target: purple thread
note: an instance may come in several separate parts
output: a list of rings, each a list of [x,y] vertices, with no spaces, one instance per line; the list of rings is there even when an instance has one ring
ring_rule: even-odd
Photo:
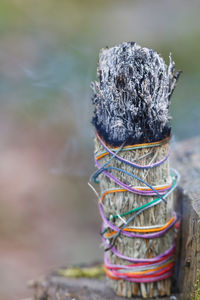
[[[119,160],[133,167],[141,169],[147,169],[155,167],[160,165],[166,161],[169,156],[170,151],[169,149],[165,157],[161,160],[151,165],[147,165],[143,166],[138,164],[136,164],[125,159],[121,157],[107,147],[105,143],[103,141],[97,133],[96,135],[98,139],[102,145],[109,153],[113,155]]]
[[[160,275],[156,277],[150,278],[152,277],[148,278],[132,278],[125,276],[121,276],[117,275],[118,278],[126,280],[131,282],[142,283],[146,283],[158,281],[169,277],[172,275],[172,271],[170,271],[162,275]]]
[[[132,266],[126,265],[115,265],[110,263],[107,256],[106,255],[105,253],[104,257],[104,261],[106,265],[107,268],[112,269],[119,269],[117,268],[124,269],[128,269],[133,267]],[[158,263],[157,262],[158,260],[150,264],[152,265],[149,265],[153,267],[154,265],[158,266],[156,265],[161,265],[167,262],[170,258],[171,257],[168,257],[162,261]],[[135,266],[133,268],[138,269],[137,268],[137,266]],[[171,249],[174,250],[174,249],[175,248]],[[140,267],[139,265],[138,267]]]
[[[175,244],[173,242],[173,245],[171,247],[161,254],[153,258],[134,258],[128,257],[122,254],[114,247],[111,248],[113,249],[111,249],[114,254],[120,258],[124,260],[126,260],[133,263],[141,263],[146,262],[148,263],[155,262],[163,257],[167,255],[175,248]],[[102,238],[103,241],[107,246],[106,241],[106,240],[103,236]]]
[[[128,278],[131,278],[128,276],[120,274],[122,275],[119,274],[121,273],[115,270],[110,270],[109,268],[109,272],[112,272],[115,276],[120,277],[120,276],[124,276]],[[160,272],[160,268],[159,270],[151,271],[150,271],[145,275],[153,275],[159,272]],[[166,270],[168,267],[169,266],[165,267],[161,270]]]
[[[144,191],[133,188],[126,184],[122,182],[109,172],[105,170],[103,170],[103,173],[112,180],[119,185],[125,189],[133,193],[141,195],[156,195],[156,193],[152,190],[148,191]],[[166,193],[164,192],[168,190],[172,187],[170,186],[161,190],[157,190],[160,195],[164,195]],[[98,161],[95,156],[95,162],[98,169],[102,168],[101,167],[100,163]]]
[[[177,215],[174,211],[175,218],[173,222],[166,228],[159,232],[147,234],[138,234],[130,232],[124,231],[122,230],[120,233],[128,237],[135,238],[141,238],[148,239],[161,237],[163,235],[176,223],[177,219]],[[106,218],[103,210],[102,205],[100,202],[99,205],[98,203],[100,213],[103,221],[105,223],[113,230],[117,232],[121,231],[120,230],[118,227],[113,224]]]
[[[157,276],[155,275],[161,271],[159,270],[153,271],[149,271],[147,275],[154,275],[154,277],[142,278],[133,278],[126,275],[122,275],[114,269],[116,268],[125,269],[130,269],[132,266],[124,265],[111,265],[105,253],[104,258],[105,266],[108,267],[109,271],[113,276],[132,282],[153,282],[161,280],[169,277],[173,274],[171,270],[167,271],[168,267],[162,269],[167,273]],[[176,223],[177,219],[177,215],[175,212],[175,218],[173,222],[169,226],[163,230],[157,233],[143,234],[138,234],[122,231],[116,226],[107,220],[104,213],[101,203],[99,203],[99,208],[103,223],[108,225],[111,229],[124,235],[133,238],[143,238],[147,239],[160,237],[167,231]],[[156,257],[149,259],[135,259],[127,257],[117,251],[117,249],[113,246],[110,250],[117,256],[128,261],[137,263],[138,262],[143,262],[152,263],[151,266],[157,265],[161,265],[166,262],[171,258],[167,257],[161,262],[157,262],[161,258],[171,253],[171,257],[173,255],[173,251],[175,247],[174,242],[170,249],[167,250],[162,254]],[[119,160],[133,167],[141,169],[147,169],[155,167],[160,165],[166,161],[169,155],[169,150],[165,157],[161,160],[151,165],[142,166],[131,162],[121,157],[107,147],[101,139],[97,134],[99,140],[103,146],[108,152]],[[103,173],[120,186],[131,192],[136,194],[147,195],[155,195],[156,193],[152,190],[148,191],[135,189],[126,184],[122,182],[109,172],[107,170],[103,170]],[[160,190],[156,190],[162,195],[166,193],[164,192],[168,190],[172,187],[171,186]],[[98,161],[95,156],[96,167],[99,169],[103,168]],[[106,243],[106,239],[102,236],[104,243]],[[133,268],[139,268],[142,266],[135,266]],[[103,226],[103,232],[104,230],[104,224]]]

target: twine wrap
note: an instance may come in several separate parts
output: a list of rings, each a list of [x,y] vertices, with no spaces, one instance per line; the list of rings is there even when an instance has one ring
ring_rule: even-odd
[[[169,249],[157,256],[152,258],[132,258],[124,255],[115,248],[115,243],[117,238],[122,235],[132,238],[151,239],[158,238],[166,234],[171,229],[179,227],[178,217],[175,211],[171,218],[166,224],[141,227],[128,226],[140,213],[162,202],[166,203],[166,199],[175,189],[179,181],[179,175],[176,170],[171,169],[171,181],[167,185],[159,186],[152,186],[134,174],[134,169],[139,169],[148,170],[159,166],[165,162],[169,155],[169,149],[165,156],[159,161],[144,165],[137,164],[127,160],[119,156],[120,151],[125,151],[143,148],[150,148],[157,147],[168,142],[169,138],[163,140],[158,142],[129,146],[110,149],[96,131],[96,137],[105,150],[101,153],[95,154],[95,162],[98,170],[92,175],[91,180],[97,183],[98,176],[102,173],[120,187],[103,191],[98,204],[101,217],[103,222],[102,227],[102,237],[105,247],[104,263],[106,275],[113,280],[118,280],[122,279],[127,281],[139,283],[148,283],[162,280],[171,277],[173,273],[175,245],[174,241]],[[143,197],[148,196],[158,196],[157,198],[138,207],[135,207],[128,211],[120,214],[117,211],[115,215],[106,216],[103,207],[103,202],[106,196],[113,193],[122,193],[127,192],[142,195]],[[131,177],[136,179],[144,185],[135,187],[123,182],[111,173],[112,170],[124,173]],[[133,171],[132,173],[126,171],[120,168],[109,165],[112,160],[117,160],[132,167]],[[108,249],[116,256],[124,260],[127,264],[112,264],[109,260],[107,254]],[[102,166],[100,163],[101,159],[107,156],[111,157]],[[122,220],[122,226],[116,226],[114,223],[117,218]],[[127,221],[122,218],[127,215],[131,215]]]

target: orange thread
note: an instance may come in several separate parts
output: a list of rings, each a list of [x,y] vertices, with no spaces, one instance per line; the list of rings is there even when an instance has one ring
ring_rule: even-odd
[[[148,232],[146,233],[150,232],[148,233],[152,232],[156,232],[161,231],[167,228],[175,219],[175,217],[172,217],[166,224],[161,227],[157,228],[143,229],[126,228],[125,228],[121,231],[137,232],[142,232],[140,233]],[[110,232],[105,234],[106,237],[110,237],[116,233],[116,231],[112,231]]]
[[[100,199],[100,202],[104,202],[103,201],[106,195],[117,192],[127,192],[127,190],[125,189],[115,189],[108,191],[104,192]],[[173,183],[169,183],[171,184],[160,187],[154,187],[155,190],[161,190],[166,189],[171,187]],[[147,191],[151,191],[152,189],[144,187],[138,187],[137,190],[142,190],[143,192],[143,190]]]
[[[147,146],[153,146],[160,145],[164,143],[165,143],[169,142],[167,141],[170,140],[171,136],[169,137],[168,137],[160,141],[150,143],[146,143],[140,144],[130,145],[123,147],[123,149],[127,149],[135,147],[136,148]],[[104,157],[105,156],[109,155],[109,151],[108,153],[107,151],[97,156],[96,159],[98,160]],[[117,149],[118,151],[119,147],[113,147],[112,149],[116,151]]]
[[[166,267],[169,266],[173,265],[174,263],[170,261],[170,262],[167,263],[161,266],[159,266],[155,268],[148,270],[136,272],[129,272],[128,275],[141,275],[148,274],[148,273],[153,271],[157,271]],[[105,266],[104,267],[105,271],[108,271],[109,272]]]

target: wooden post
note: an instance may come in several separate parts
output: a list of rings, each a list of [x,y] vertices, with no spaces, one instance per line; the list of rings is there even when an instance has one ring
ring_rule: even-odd
[[[118,46],[108,49],[104,49],[100,52],[98,71],[98,80],[94,85],[93,103],[95,107],[93,122],[98,133],[109,148],[118,146],[125,142],[127,146],[131,145],[159,141],[170,136],[169,113],[169,100],[175,86],[179,73],[174,74],[174,64],[171,59],[168,71],[163,60],[154,50],[142,48],[134,43],[123,43]],[[115,247],[122,254],[131,258],[153,258],[167,251],[174,242],[174,231],[172,227],[165,235],[159,238],[149,239],[138,238],[134,239],[121,235],[116,240]],[[126,297],[139,296],[147,298],[170,295],[171,285],[171,279],[166,279],[149,283],[134,283],[127,280],[117,280],[109,279],[111,285],[117,295]],[[113,193],[106,196],[103,203],[103,208],[107,218],[113,215],[120,214],[154,200],[156,196],[141,196],[128,191],[124,193]],[[108,166],[117,167],[135,175],[153,186],[168,185],[171,181],[168,158],[159,166],[148,169],[135,169],[131,166],[120,161],[113,159]],[[162,203],[143,212],[134,219],[129,225],[139,227],[150,226],[167,223],[173,214],[173,193],[166,198],[167,204]],[[170,144],[166,143],[155,148],[147,147],[143,149],[137,149],[119,153],[119,156],[131,162],[136,162],[143,166],[152,164],[165,158],[169,149]],[[122,182],[134,186],[146,186],[139,181],[121,172],[112,169],[110,173],[115,176]],[[105,174],[100,174],[100,189],[102,193],[109,190],[119,188],[118,184],[114,182]],[[111,249],[108,253],[108,259],[112,264],[125,265],[127,261],[116,256]],[[97,138],[95,144],[95,151],[96,157],[105,150]],[[104,165],[112,156],[102,157],[99,164]],[[116,226],[120,228],[122,220],[119,218],[112,221]],[[125,216],[123,221],[127,222],[129,216]]]
[[[177,257],[177,268],[178,272],[176,275],[177,279],[176,286],[183,295],[183,300],[196,300],[200,299],[200,136],[192,139],[181,142],[174,148],[171,156],[174,165],[180,173],[181,175],[180,191],[182,220],[180,239],[180,246],[179,257]]]

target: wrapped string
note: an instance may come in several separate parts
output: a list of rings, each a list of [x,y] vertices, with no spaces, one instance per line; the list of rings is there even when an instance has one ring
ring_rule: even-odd
[[[129,161],[119,156],[119,152],[123,151],[127,151],[140,148],[155,147],[168,143],[169,138],[157,142],[131,146],[123,146],[112,149],[108,147],[96,132],[96,136],[99,141],[105,150],[101,153],[95,156],[95,162],[98,169],[91,177],[91,181],[98,183],[97,177],[102,173],[103,173],[116,183],[123,188],[107,190],[103,192],[98,204],[101,217],[103,221],[102,234],[103,243],[107,246],[107,250],[111,250],[114,254],[120,258],[130,262],[134,262],[134,264],[120,265],[115,265],[110,263],[105,251],[104,261],[105,271],[108,277],[117,280],[122,279],[134,282],[152,282],[167,278],[172,275],[174,264],[174,253],[175,245],[173,244],[171,248],[160,255],[154,258],[135,259],[127,257],[120,253],[114,246],[117,237],[121,234],[131,238],[141,238],[148,239],[157,238],[162,236],[177,223],[178,217],[174,211],[172,218],[164,225],[149,227],[151,226],[141,227],[127,227],[132,220],[142,212],[149,208],[159,204],[162,200],[166,204],[165,198],[175,190],[180,178],[178,172],[171,168],[171,181],[169,184],[161,186],[152,186],[135,175],[122,169],[114,167],[108,166],[109,164],[114,158],[135,168],[144,169],[150,169],[160,165],[166,161],[169,155],[169,150],[163,159],[154,163],[146,165],[140,165]],[[128,191],[136,194],[152,196],[157,195],[157,198],[141,206],[121,214],[111,215],[106,218],[103,208],[103,202],[106,195],[117,192],[126,192]],[[146,185],[141,187],[133,187],[121,181],[107,170],[114,170],[124,173]],[[118,227],[110,222],[116,219],[135,212],[122,226]],[[107,155],[111,155],[111,158],[102,166],[100,165],[99,160]]]
[[[174,217],[166,224],[168,225],[164,225],[164,229],[161,229],[159,232],[147,234],[138,234],[130,232],[129,233],[130,229],[129,230],[124,226],[128,224],[126,223],[121,229],[116,226],[106,219],[105,215],[103,211],[103,208],[101,204],[99,204],[99,208],[100,214],[104,223],[111,229],[114,230],[109,233],[107,234],[106,235],[107,239],[110,235],[113,237],[113,232],[114,231],[114,233],[120,233],[128,237],[133,238],[143,238],[147,239],[160,237],[175,224],[177,220],[177,216],[175,212],[174,214]],[[140,212],[141,214],[141,211]]]
[[[112,278],[117,280],[122,279],[124,279],[136,282],[144,282],[155,281],[164,277],[164,276],[168,276],[171,272],[173,268],[174,264],[174,262],[172,258],[173,255],[175,250],[175,246],[173,245],[163,256],[159,256],[154,259],[154,261],[149,262],[151,261],[143,262],[145,261],[134,263],[135,264],[123,265],[115,265],[110,263],[106,255],[105,256],[104,258],[105,268],[107,275]]]
[[[145,169],[153,168],[160,165],[166,161],[169,156],[169,149],[165,157],[161,160],[157,162],[150,165],[145,165],[145,166],[133,163],[121,157],[114,151],[110,149],[109,148],[100,137],[96,131],[96,136],[107,152],[102,153],[104,154],[104,156],[105,156],[109,154],[113,155],[116,159],[135,168],[144,169]],[[143,148],[143,147],[148,145],[149,144],[145,144],[141,145],[138,145],[134,147],[127,147],[123,149],[123,151],[136,149],[136,147]],[[160,146],[161,144],[168,143],[166,142],[170,139],[169,138],[162,140],[162,143],[158,143],[158,142],[151,143],[151,146]],[[100,156],[99,154],[96,158],[97,161],[101,158],[103,157],[102,154]],[[121,152],[122,149],[118,148]]]
[[[150,205],[154,203],[157,203],[161,201],[161,199],[159,198],[157,198],[145,204],[135,208],[129,211],[123,213],[119,215],[109,215],[111,216],[107,219],[113,220],[116,219],[120,217],[123,217],[141,209]],[[123,192],[127,192],[127,190],[123,189],[111,189],[113,190],[108,190],[103,193],[99,201],[101,202],[99,203],[103,202],[104,199],[106,195],[113,193]],[[178,181],[174,179],[172,185],[170,189],[170,191],[174,190],[174,187],[177,186],[176,181]],[[167,198],[165,197],[164,197],[162,198]]]

